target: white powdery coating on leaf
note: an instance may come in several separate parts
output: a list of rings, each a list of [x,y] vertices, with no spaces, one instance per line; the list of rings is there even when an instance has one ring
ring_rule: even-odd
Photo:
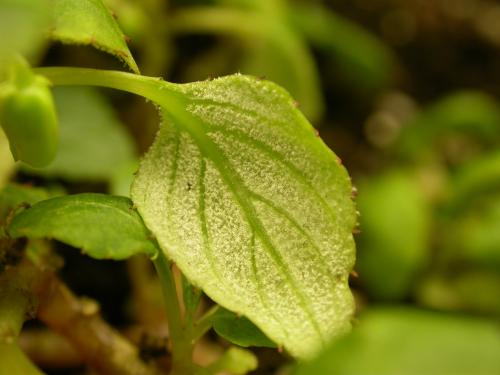
[[[294,107],[292,99],[281,89],[273,84],[242,76],[234,76],[213,81],[180,86],[179,91],[186,99],[172,107],[168,122],[163,124],[155,142],[142,164],[135,182],[132,195],[144,220],[168,256],[175,261],[191,281],[202,288],[212,299],[229,309],[247,316],[271,338],[298,357],[305,358],[312,356],[331,338],[346,331],[353,311],[353,300],[346,281],[354,262],[354,245],[351,232],[355,221],[355,210],[350,197],[351,187],[347,173],[338,163],[335,155],[322,144],[312,128]],[[160,104],[168,111],[171,98]]]

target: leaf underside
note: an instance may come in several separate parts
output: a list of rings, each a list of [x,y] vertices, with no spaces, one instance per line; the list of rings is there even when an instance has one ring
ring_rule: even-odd
[[[101,0],[55,0],[52,5],[51,10],[53,21],[53,26],[50,33],[51,38],[69,44],[75,44],[90,45],[113,55],[125,62],[130,69],[135,73],[139,73],[139,70],[126,43],[126,38],[110,12],[106,7]]]
[[[139,253],[144,253],[152,255],[156,252],[156,247],[150,239],[150,235],[141,218],[133,208],[132,203],[128,198],[101,194],[88,193],[54,198],[40,202],[16,215],[10,225],[8,231],[11,237],[46,238],[53,238],[79,249],[96,259],[107,259],[122,260]]]
[[[165,119],[154,143],[142,162],[132,188],[132,198],[147,226],[157,238],[161,247],[191,281],[219,304],[250,319],[277,344],[282,345],[293,355],[302,358],[311,356],[330,338],[349,329],[354,304],[347,282],[354,261],[354,244],[351,232],[356,219],[351,193],[350,179],[336,157],[317,137],[313,128],[294,106],[294,101],[284,90],[272,83],[245,76],[236,75],[208,82],[174,86],[163,83],[164,101],[160,103]]]

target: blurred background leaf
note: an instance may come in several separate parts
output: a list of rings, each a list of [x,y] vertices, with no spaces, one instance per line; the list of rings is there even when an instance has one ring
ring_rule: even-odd
[[[136,153],[132,138],[114,113],[106,99],[96,90],[92,88],[56,87],[54,92],[60,127],[60,148],[56,159],[47,168],[37,169],[25,167],[27,173],[45,176],[58,177],[72,181],[107,181],[115,177],[116,189],[124,192],[126,188],[116,186],[121,183],[116,180],[119,176],[122,168],[126,169],[129,173],[132,168],[128,165],[135,165]]]
[[[500,338],[497,325],[486,320],[427,312],[414,309],[394,308],[380,308],[364,313],[360,318],[359,326],[355,328],[351,334],[337,341],[321,356],[310,364],[302,365],[296,375],[337,375],[363,374],[380,375],[419,375],[423,374],[436,375],[460,375],[464,374],[489,375],[500,372]]]

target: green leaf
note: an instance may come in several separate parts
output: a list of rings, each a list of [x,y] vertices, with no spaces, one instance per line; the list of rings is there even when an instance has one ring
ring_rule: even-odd
[[[53,26],[51,30],[50,35],[53,39],[70,44],[90,45],[96,48],[112,54],[127,64],[130,69],[135,73],[139,73],[139,70],[126,43],[126,38],[110,12],[100,0],[54,0],[51,7],[53,22]]]
[[[151,240],[150,235],[137,212],[133,208],[132,203],[128,198],[98,194],[81,194],[54,198],[40,202],[16,215],[8,229],[9,234],[15,238],[25,236],[29,238],[53,238],[80,249],[95,259],[113,259],[118,260],[125,259],[135,254],[142,253],[153,255],[156,251],[155,245]]]
[[[153,145],[142,162],[132,188],[132,198],[147,226],[154,234],[163,250],[180,268],[190,281],[204,290],[207,295],[224,307],[247,317],[275,342],[299,357],[309,357],[333,337],[348,331],[354,307],[347,280],[354,262],[354,246],[352,231],[356,218],[349,177],[334,153],[325,146],[307,121],[295,107],[293,99],[282,89],[274,84],[249,77],[235,75],[207,82],[179,85],[147,81],[148,93],[162,106],[165,120]]]
[[[230,347],[214,364],[208,365],[208,369],[212,374],[227,373],[238,375],[243,375],[258,368],[258,361],[255,355],[250,351],[234,347]]]
[[[236,314],[225,309],[220,308],[212,318],[213,322],[213,327],[217,334],[233,343],[243,347],[257,346],[258,347],[269,347],[273,348],[277,345],[273,342],[254,325],[251,321],[244,317],[239,317]]]
[[[289,16],[292,24],[298,33],[302,34],[313,45],[331,55],[334,62],[338,65],[342,72],[342,76],[354,83],[356,87],[368,92],[382,89],[390,84],[394,69],[398,66],[394,53],[380,40],[369,32],[358,25],[345,19],[330,11],[324,6],[296,3],[291,7]]]
[[[55,160],[46,168],[36,169],[24,167],[28,173],[50,177],[61,177],[67,180],[74,181],[88,180],[93,181],[106,181],[111,179],[123,169],[129,169],[125,166],[134,163],[136,158],[133,141],[124,126],[113,112],[109,104],[99,92],[92,88],[70,87],[58,87],[54,89],[54,93],[60,126],[60,144],[58,153]]]
[[[182,281],[183,301],[185,310],[185,314],[186,320],[192,321],[200,304],[202,296],[202,291],[191,284],[189,282],[185,277],[182,277]]]
[[[447,138],[462,136],[467,142],[476,141],[493,148],[500,141],[500,111],[496,102],[493,98],[479,91],[458,91],[439,100],[424,110],[404,127],[397,145],[397,150],[401,155],[418,160],[436,151],[437,146]]]
[[[359,327],[353,330],[352,334],[336,342],[313,362],[301,366],[295,375],[357,375],[361,374],[380,375],[490,375],[500,373],[500,339],[497,323],[486,320],[400,308],[370,310],[360,317]]]
[[[360,211],[360,222],[361,232],[358,243],[358,254],[357,269],[368,293],[378,299],[402,299],[409,294],[415,278],[427,263],[430,248],[429,244],[431,212],[415,174],[404,170],[394,170],[360,183],[359,188],[358,207]]]

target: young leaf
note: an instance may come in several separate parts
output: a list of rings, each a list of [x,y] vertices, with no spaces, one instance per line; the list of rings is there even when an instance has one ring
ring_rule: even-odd
[[[38,175],[53,177],[55,176],[74,181],[88,180],[95,181],[107,181],[118,171],[135,160],[135,152],[133,142],[122,123],[118,119],[103,96],[94,89],[77,87],[56,87],[54,91],[60,129],[60,146],[55,160],[46,168],[35,169],[24,167],[27,172]]]
[[[125,259],[135,254],[142,253],[152,255],[157,251],[140,217],[133,208],[132,203],[128,198],[98,194],[80,194],[49,199],[38,203],[15,216],[8,229],[10,236],[15,238],[25,236],[29,238],[53,238],[77,248],[97,259]]]
[[[139,73],[139,70],[126,43],[126,38],[110,12],[100,0],[55,0],[51,5],[53,24],[50,35],[54,39],[64,43],[89,45],[109,53],[115,56],[127,64],[130,69],[135,73]]]
[[[179,85],[157,82],[148,83],[148,92],[158,85],[159,92],[150,94],[163,108],[165,120],[153,145],[142,162],[132,188],[132,197],[147,226],[157,238],[161,247],[191,281],[202,288],[217,303],[250,319],[272,339],[298,357],[309,357],[333,337],[349,329],[353,308],[353,301],[347,281],[354,262],[354,244],[351,232],[356,220],[349,177],[337,158],[321,141],[310,124],[295,107],[293,99],[282,89],[274,84],[249,77],[236,75],[208,82]]]
[[[438,314],[415,309],[391,308],[368,311],[360,317],[359,327],[353,330],[352,334],[337,341],[327,350],[315,360],[308,364],[302,365],[295,375],[357,375],[361,374],[380,375],[460,375],[488,375],[500,373],[500,337],[497,324],[493,321],[447,314]]]
[[[220,308],[212,318],[213,322],[213,327],[217,334],[233,343],[243,347],[255,346],[260,347],[275,347],[277,346],[250,321],[244,317],[240,317],[233,313],[225,309]]]
[[[214,363],[207,367],[211,374],[230,373],[236,375],[243,375],[258,368],[258,361],[255,355],[250,351],[235,347],[231,347]]]

